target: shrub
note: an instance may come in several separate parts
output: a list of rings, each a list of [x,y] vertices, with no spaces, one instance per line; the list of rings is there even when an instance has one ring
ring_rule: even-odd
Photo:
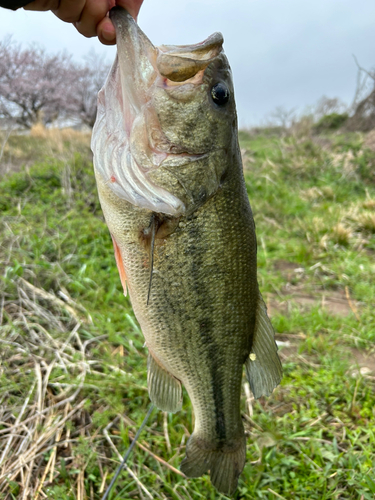
[[[336,130],[340,128],[347,121],[348,117],[347,113],[332,113],[323,116],[314,127],[317,133],[327,130]]]

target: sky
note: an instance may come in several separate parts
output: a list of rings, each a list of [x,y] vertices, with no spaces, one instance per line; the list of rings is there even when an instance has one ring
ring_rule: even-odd
[[[368,69],[375,67],[375,0],[223,0],[145,0],[138,19],[139,25],[155,45],[166,44],[188,44],[200,42],[217,30],[224,34],[224,48],[232,68],[240,126],[245,127],[265,123],[277,106],[301,111],[316,103],[321,96],[338,97],[350,105],[354,96],[357,71],[353,57],[353,53],[362,66]],[[102,54],[110,61],[114,59],[115,48],[102,46],[96,38],[86,39],[75,31],[74,27],[57,19],[52,13],[39,13],[21,10],[14,12],[0,8],[0,39],[12,34],[14,40],[24,44],[37,43],[45,47],[51,52],[65,50],[79,60],[91,51]]]

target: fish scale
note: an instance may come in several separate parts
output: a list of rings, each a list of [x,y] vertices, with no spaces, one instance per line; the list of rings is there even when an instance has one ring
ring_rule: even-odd
[[[114,243],[116,259],[122,282],[127,287],[135,314],[140,324],[149,351],[148,368],[148,383],[150,398],[161,410],[175,412],[182,408],[182,383],[193,405],[195,420],[194,431],[189,439],[181,469],[187,476],[196,477],[208,472],[215,487],[224,494],[233,494],[245,462],[246,444],[240,410],[243,364],[254,396],[269,395],[281,379],[281,367],[272,327],[259,291],[256,274],[256,244],[255,227],[246,189],[237,135],[237,124],[230,69],[222,48],[222,36],[216,34],[197,46],[155,48],[125,10],[116,7],[111,13],[118,39],[118,58],[106,84],[99,95],[98,119],[93,134],[94,163],[100,202]],[[123,146],[125,160],[104,146],[111,143],[115,135]],[[212,100],[218,82],[230,98],[218,104]],[[124,129],[113,128],[115,113],[123,116]],[[120,78],[128,71],[133,72],[136,85],[128,77]],[[136,75],[140,67],[148,77]],[[121,181],[132,175],[132,184]],[[149,133],[150,128],[159,127],[154,134]],[[137,171],[143,176],[137,185]],[[141,172],[143,160],[148,169]],[[112,172],[121,172],[117,180]],[[153,146],[147,142],[153,135]],[[136,96],[138,86],[144,86]]]

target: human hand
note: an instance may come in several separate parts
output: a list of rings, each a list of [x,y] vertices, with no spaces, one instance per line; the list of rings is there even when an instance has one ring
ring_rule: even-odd
[[[97,36],[102,43],[106,45],[112,45],[116,43],[115,29],[111,21],[107,15],[110,9],[116,5],[123,7],[136,19],[143,1],[143,0],[106,0],[35,0],[23,8],[27,10],[43,11],[50,10],[63,21],[73,23],[79,32],[86,37],[92,37]]]

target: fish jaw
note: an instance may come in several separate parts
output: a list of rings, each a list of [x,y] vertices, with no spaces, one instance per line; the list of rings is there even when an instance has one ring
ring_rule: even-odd
[[[137,24],[129,13],[125,10],[119,7],[114,7],[110,12],[110,17],[116,29],[120,77],[124,115],[124,123],[127,135],[129,135],[132,123],[137,115],[139,115],[143,106],[148,100],[147,93],[151,84],[156,77],[156,73],[153,67],[157,56],[157,50],[148,38],[139,28]]]
[[[210,97],[211,80],[228,80],[228,85],[233,91],[229,66],[222,50],[222,34],[216,33],[200,44],[179,47],[173,46],[154,47],[129,14],[123,8],[115,7],[110,14],[117,33],[118,54],[103,89],[99,92],[97,117],[92,136],[92,148],[94,155],[94,167],[117,196],[140,208],[177,217],[195,210],[219,189],[223,173],[220,169],[222,163],[215,160],[218,149],[227,153],[231,148],[229,144],[222,146],[223,137],[228,142],[229,132],[216,138],[215,116],[208,117],[213,129],[208,132],[204,124],[208,110],[211,115],[219,114],[225,120],[224,112],[216,109]],[[183,180],[184,170],[197,168],[195,188],[186,188]],[[208,156],[212,156],[206,177],[207,185],[200,186]],[[180,134],[187,122],[195,127],[195,133]],[[235,115],[234,101],[229,107],[229,115]]]
[[[148,171],[158,165],[165,155],[162,151],[147,150],[145,156],[148,161],[137,162],[132,153],[131,144],[138,141],[133,138],[134,134],[139,139],[139,120],[148,101],[147,92],[156,75],[151,63],[156,49],[138,27],[132,17],[124,9],[115,8],[111,15],[118,34],[118,53],[105,84],[99,93],[97,117],[93,130],[91,146],[94,154],[94,167],[117,196],[140,208],[172,215],[177,215],[184,212],[184,205],[179,199],[150,181]]]

